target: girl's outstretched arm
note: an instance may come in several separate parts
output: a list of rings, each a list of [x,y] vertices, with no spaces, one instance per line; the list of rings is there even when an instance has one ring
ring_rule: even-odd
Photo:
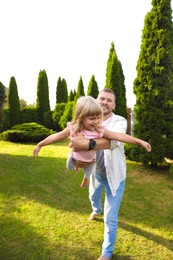
[[[66,139],[69,136],[70,132],[69,134],[69,129],[67,128],[66,127],[63,131],[53,134],[49,136],[37,144],[35,148],[34,149],[33,154],[34,156],[38,156],[38,154],[42,146],[45,146],[53,143],[58,141]]]
[[[110,131],[107,129],[105,129],[103,137],[104,137],[111,140],[116,140],[121,142],[126,143],[136,144],[141,146],[147,150],[149,153],[151,150],[151,145],[149,143],[137,138],[131,136],[127,134],[115,132]]]

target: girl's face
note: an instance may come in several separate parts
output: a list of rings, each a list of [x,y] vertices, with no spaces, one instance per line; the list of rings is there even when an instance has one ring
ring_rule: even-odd
[[[86,130],[93,131],[95,130],[96,126],[98,126],[99,123],[100,125],[100,116],[87,116],[89,117],[85,117],[82,122],[83,126],[82,129]]]

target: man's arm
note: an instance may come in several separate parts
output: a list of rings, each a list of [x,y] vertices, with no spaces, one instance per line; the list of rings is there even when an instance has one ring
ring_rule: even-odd
[[[89,149],[89,139],[84,138],[82,135],[78,135],[77,137],[71,138],[71,140],[69,146],[70,147],[75,151],[78,151],[83,150],[88,151]],[[111,145],[111,141],[105,138],[100,138],[102,139],[94,139],[96,142],[96,148],[95,146],[94,150],[106,149],[110,149]]]

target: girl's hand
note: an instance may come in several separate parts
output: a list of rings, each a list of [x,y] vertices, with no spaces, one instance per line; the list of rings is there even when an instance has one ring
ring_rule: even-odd
[[[41,147],[37,145],[34,149],[33,154],[33,156],[38,156],[39,150],[40,152]]]
[[[152,148],[151,150],[151,146],[148,142],[142,141],[141,144],[141,146],[147,150],[149,152],[151,152]]]

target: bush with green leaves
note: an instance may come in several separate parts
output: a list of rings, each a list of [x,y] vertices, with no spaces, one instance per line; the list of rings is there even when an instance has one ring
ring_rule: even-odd
[[[66,103],[57,103],[54,110],[52,117],[53,121],[53,129],[57,131],[61,131],[62,129],[62,128],[59,123],[60,121],[60,119],[63,114],[65,110]]]
[[[8,141],[18,143],[28,143],[39,142],[51,134],[55,132],[54,131],[47,128],[42,125],[35,123],[22,123],[24,124],[16,125],[10,130],[5,131],[0,134],[0,138],[5,141]]]
[[[54,126],[53,117],[53,113],[55,113],[51,110],[44,113],[44,125],[46,128],[55,130]]]
[[[3,115],[4,119],[3,117],[3,123],[0,128],[0,132],[6,131],[7,130],[11,128],[10,121],[10,113],[9,108],[4,108],[3,111]]]
[[[27,106],[22,109],[21,114],[22,119],[22,123],[27,123],[34,122],[38,123],[38,117],[37,108],[31,105],[29,106]]]
[[[66,104],[64,112],[60,119],[59,124],[62,129],[63,129],[67,126],[67,122],[73,121],[72,120],[74,112],[74,105],[75,105],[74,101],[70,101],[72,102],[69,102]]]
[[[142,162],[142,164],[147,165],[149,164],[147,159],[148,159],[149,156],[151,156],[150,153],[143,153],[144,148],[143,147],[132,144],[129,144],[125,143],[124,146],[125,154],[127,159],[132,160],[130,161]]]

